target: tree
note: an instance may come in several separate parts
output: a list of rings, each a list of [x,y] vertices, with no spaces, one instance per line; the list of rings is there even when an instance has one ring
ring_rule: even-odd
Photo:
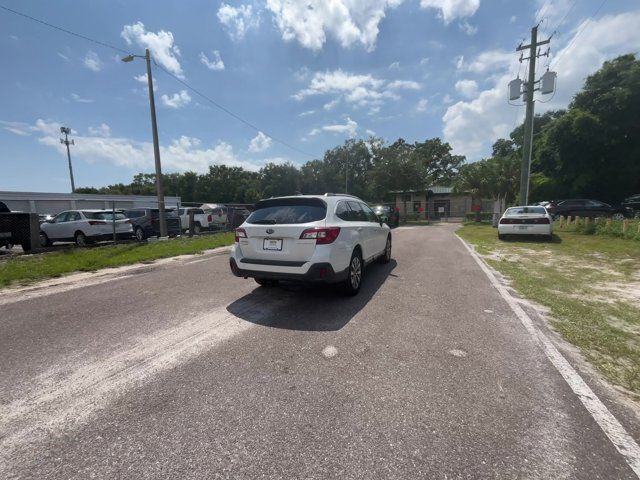
[[[294,195],[300,192],[301,177],[300,172],[292,163],[288,163],[281,164],[270,163],[260,170],[261,180],[261,188],[262,196],[266,198],[276,196]]]

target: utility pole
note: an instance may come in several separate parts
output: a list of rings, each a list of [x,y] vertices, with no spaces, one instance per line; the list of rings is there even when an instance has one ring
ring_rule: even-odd
[[[160,154],[158,135],[153,84],[151,66],[150,52],[147,48],[145,54],[147,73],[151,118],[154,149],[155,168],[156,174],[156,186],[159,209],[159,224],[161,237],[167,237],[168,234],[167,229],[165,209],[165,204],[163,187]]]
[[[151,66],[151,58],[149,49],[146,49],[144,57],[137,55],[129,55],[120,59],[124,62],[130,62],[137,58],[145,58],[146,62],[149,96],[152,131],[154,151],[156,189],[159,212],[159,217],[160,237],[167,237],[167,229],[164,194],[162,176],[160,154],[157,125],[155,104]]]
[[[64,139],[60,139],[60,142],[66,146],[68,161],[68,166],[70,175],[71,187],[71,193],[75,193],[75,188],[73,172],[70,154],[70,150],[69,146],[75,144],[73,139],[69,141],[67,135],[71,133],[71,129],[67,127],[60,127],[60,131],[65,137]]]
[[[536,24],[531,31],[531,43],[528,45],[521,45],[517,47],[516,51],[529,50],[529,66],[528,79],[526,83],[524,92],[526,105],[526,113],[524,126],[523,153],[521,168],[520,195],[520,205],[524,206],[528,204],[531,160],[533,142],[534,112],[535,104],[534,100],[535,78],[536,59],[540,56],[548,55],[549,52],[543,55],[538,54],[538,47],[550,43],[550,39],[538,42],[537,38],[538,28]]]

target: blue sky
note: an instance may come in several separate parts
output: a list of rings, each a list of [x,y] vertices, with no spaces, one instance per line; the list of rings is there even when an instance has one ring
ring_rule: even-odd
[[[237,165],[256,170],[270,161],[304,163],[350,137],[365,138],[372,133],[389,141],[402,137],[411,142],[441,136],[472,162],[487,155],[494,140],[509,133],[522,117],[524,109],[506,104],[506,83],[527,67],[518,63],[515,48],[540,18],[543,38],[556,29],[551,45],[551,68],[558,71],[557,95],[537,104],[537,111],[565,107],[586,78],[606,59],[637,50],[640,43],[640,5],[627,0],[608,0],[598,12],[601,0],[286,0],[201,0],[54,2],[0,0],[2,5],[139,55],[150,46],[159,65],[262,130],[261,134],[223,112],[158,69],[154,70],[163,171],[206,171],[210,164]],[[76,145],[71,147],[77,186],[97,186],[130,181],[134,173],[154,171],[144,62],[120,63],[121,53],[51,29],[0,9],[0,52],[3,68],[0,77],[0,190],[64,192],[70,190],[64,150],[59,141],[59,125],[71,126]]]

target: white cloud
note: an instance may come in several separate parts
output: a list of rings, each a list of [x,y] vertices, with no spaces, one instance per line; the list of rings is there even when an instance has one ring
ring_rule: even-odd
[[[351,118],[347,117],[346,119],[346,123],[342,124],[338,124],[326,125],[317,130],[317,128],[310,131],[308,135],[312,136],[316,135],[322,131],[340,134],[347,134],[348,137],[352,138],[356,136],[358,126],[357,122],[353,121]]]
[[[299,114],[298,113],[298,117],[304,117],[312,115],[315,113],[315,110],[308,110],[303,112]]]
[[[174,38],[172,32],[161,30],[157,33],[146,31],[144,24],[140,21],[131,25],[125,25],[121,33],[122,39],[123,37],[129,46],[134,43],[143,48],[149,48],[154,59],[168,71],[180,78],[184,78],[183,70],[178,59],[180,55],[180,50],[174,43]]]
[[[329,111],[339,104],[340,100],[339,99],[335,99],[323,105],[323,109],[327,111]]]
[[[459,26],[462,31],[469,36],[471,36],[475,35],[478,31],[478,27],[471,24],[467,21],[465,20],[461,22],[460,21]]]
[[[463,18],[473,16],[479,7],[480,3],[480,0],[421,0],[419,5],[423,8],[433,8],[439,10],[439,15],[446,24],[457,18]]]
[[[397,90],[406,89],[418,90],[421,86],[417,82],[406,80],[399,80],[389,81],[376,78],[369,74],[365,75],[350,74],[339,69],[334,71],[320,72],[315,73],[311,79],[308,86],[294,94],[293,98],[300,101],[308,97],[331,95],[335,97],[333,101],[329,103],[327,109],[335,102],[343,100],[348,103],[360,107],[372,107],[381,105],[387,100],[392,100],[400,98],[396,92]]]
[[[103,64],[99,57],[96,53],[92,51],[88,51],[84,58],[83,63],[85,67],[95,72],[101,71]]]
[[[88,104],[90,103],[94,103],[95,101],[94,99],[84,98],[79,95],[75,93],[72,93],[71,96],[74,101],[80,103],[84,103]]]
[[[427,111],[428,103],[428,99],[424,98],[419,100],[416,106],[416,110],[419,112],[423,112]]]
[[[70,62],[70,58],[66,55],[62,54],[61,52],[57,52],[57,55],[66,62]]]
[[[220,23],[226,27],[229,34],[232,39],[238,41],[243,39],[249,30],[258,28],[260,20],[259,12],[254,11],[253,5],[242,5],[235,7],[225,3],[222,3],[217,13]]]
[[[173,95],[169,96],[165,94],[161,95],[161,100],[164,105],[170,108],[178,109],[187,105],[191,102],[191,97],[186,90],[182,90],[178,93],[174,93]]]
[[[509,66],[512,63],[518,59],[515,53],[501,50],[489,50],[482,53],[469,63],[465,63],[463,57],[460,57],[460,62],[456,65],[458,70],[480,74],[487,73],[491,73]]]
[[[414,81],[400,80],[396,80],[391,82],[386,87],[393,90],[404,89],[413,90],[417,90],[421,88],[420,84]]]
[[[250,152],[261,152],[269,148],[272,143],[272,139],[266,135],[262,132],[258,132],[258,134],[251,140],[248,148]]]
[[[464,56],[462,55],[455,57],[455,61],[456,69],[460,70],[461,69],[463,68],[464,64]]]
[[[506,99],[507,83],[516,76],[518,63],[511,54],[508,59],[505,54],[501,65],[496,59],[502,56],[493,51],[477,56],[496,60],[492,68],[497,74],[494,78],[493,87],[481,92],[472,100],[459,102],[450,106],[443,117],[445,140],[451,143],[457,153],[462,154],[473,160],[489,153],[492,143],[500,137],[506,137],[515,126],[522,121],[523,111],[517,111],[508,105]],[[577,91],[582,87],[587,76],[599,69],[604,61],[629,52],[629,45],[640,45],[640,10],[617,15],[609,15],[592,22],[585,30],[583,23],[575,28],[569,38],[558,39],[565,46],[559,53],[557,92],[555,98],[548,103],[537,103],[537,114],[550,109],[565,108]],[[468,66],[470,71],[486,71],[486,64],[482,62],[473,62]],[[580,31],[580,42],[570,42]]]
[[[423,67],[427,66],[429,62],[429,58],[427,57],[422,57],[419,63],[421,67]]]
[[[445,94],[443,98],[443,103],[445,104],[449,104],[453,102],[453,99],[450,94]]]
[[[83,136],[74,131],[75,144],[73,157],[89,163],[107,163],[120,167],[151,171],[154,163],[153,146],[152,142],[142,142],[123,137],[106,136],[105,133],[110,133],[109,127],[103,124],[92,131],[90,128],[88,136]],[[245,160],[237,157],[229,143],[221,141],[210,147],[203,146],[201,139],[185,136],[181,136],[160,148],[163,166],[166,171],[183,171],[190,170],[203,173],[207,171],[210,165],[225,165],[242,167],[251,171],[257,171],[266,163],[267,159],[255,161]],[[34,125],[17,122],[0,122],[6,128],[14,128],[20,131],[19,135],[28,135],[35,132],[38,136],[37,141],[56,150],[62,155],[66,154],[64,145],[60,145],[59,136],[61,123],[39,119]]]
[[[111,135],[111,131],[110,126],[104,123],[101,123],[99,126],[95,127],[90,126],[88,129],[88,132],[90,136],[101,137],[110,137]]]
[[[213,58],[209,59],[205,53],[201,52],[199,57],[202,64],[203,64],[210,70],[217,71],[221,71],[225,69],[225,65],[222,59],[218,50],[212,50]]]
[[[548,2],[545,0],[537,0],[538,8],[535,14],[536,20],[542,22],[541,28],[546,27],[546,30],[561,25],[559,22],[565,23],[567,19],[567,14],[572,7],[573,0],[556,0]]]
[[[455,87],[456,91],[463,95],[465,97],[470,99],[476,97],[478,93],[478,85],[476,81],[467,79],[463,79],[465,80],[460,80],[456,82]]]
[[[369,136],[376,136],[376,132],[372,130],[368,129],[366,129],[365,133]]]
[[[275,23],[281,32],[282,38],[286,41],[297,40],[303,47],[319,51],[330,36],[345,48],[357,43],[362,45],[369,51],[373,50],[379,31],[379,25],[385,16],[387,9],[392,9],[401,4],[403,0],[307,0],[303,2],[296,0],[267,0],[267,7],[272,13]]]
[[[9,36],[12,40],[16,41],[20,39],[15,35],[11,34]]]
[[[398,70],[400,68],[400,64],[397,60],[396,62],[391,63],[388,68],[390,70]]]
[[[512,24],[516,22],[517,21],[517,17],[516,15],[512,15],[509,20],[509,23]]]

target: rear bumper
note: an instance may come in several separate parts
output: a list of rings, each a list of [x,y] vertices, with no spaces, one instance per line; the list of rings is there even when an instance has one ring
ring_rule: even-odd
[[[87,238],[93,241],[106,241],[113,240],[113,233],[104,234],[94,235]],[[133,235],[133,231],[126,232],[116,232],[116,239],[121,240],[130,239]]]
[[[534,225],[526,225],[510,224],[504,225],[500,224],[498,227],[499,234],[506,235],[552,235],[552,227],[550,224]],[[526,229],[522,229],[521,227],[527,227]]]
[[[230,267],[233,274],[238,277],[249,278],[259,278],[273,280],[281,280],[308,283],[336,283],[346,280],[348,273],[348,269],[336,273],[330,263],[316,263],[311,265],[305,273],[289,273],[248,269],[246,266],[251,264],[242,264],[240,267],[234,258],[230,258]]]

